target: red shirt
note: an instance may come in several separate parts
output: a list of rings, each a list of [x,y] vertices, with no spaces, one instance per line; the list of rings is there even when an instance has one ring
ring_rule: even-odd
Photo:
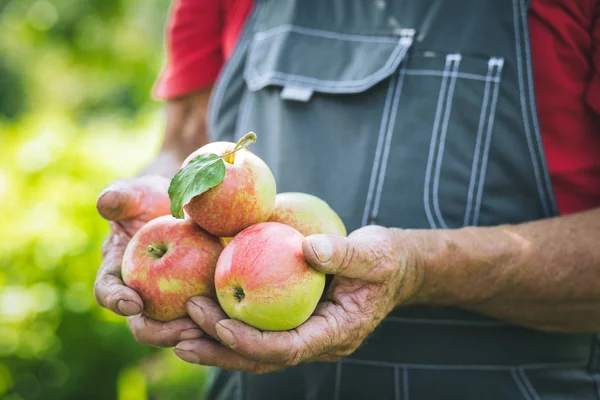
[[[529,22],[536,100],[543,143],[555,195],[562,215],[600,206],[600,0],[532,0]],[[177,97],[214,83],[221,68],[232,52],[244,22],[252,7],[252,0],[177,0],[173,8],[167,32],[168,54],[167,64],[155,87],[157,97],[168,99]]]

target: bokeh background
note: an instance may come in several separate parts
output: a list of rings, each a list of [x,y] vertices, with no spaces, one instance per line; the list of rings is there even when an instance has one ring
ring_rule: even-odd
[[[151,88],[164,60],[163,30],[170,4],[168,0],[0,0],[0,400],[140,399],[200,399],[206,376],[206,369],[179,362],[170,351],[146,348],[134,342],[123,320],[96,306],[92,292],[93,281],[100,261],[100,248],[109,226],[96,214],[95,201],[100,189],[117,178],[134,175],[156,152],[164,124],[160,103],[151,99]]]

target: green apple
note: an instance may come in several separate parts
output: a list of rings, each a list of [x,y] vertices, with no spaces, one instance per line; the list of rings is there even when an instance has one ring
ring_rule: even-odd
[[[290,330],[300,325],[308,319],[315,309],[324,289],[326,276],[312,268],[305,260],[302,249],[304,236],[294,228],[280,223],[267,222],[254,225],[242,231],[231,240],[220,255],[215,272],[215,286],[218,300],[221,306],[230,318],[237,319],[261,330],[274,331]]]
[[[275,202],[275,207],[269,219],[270,222],[278,222],[283,223],[294,228],[306,236],[314,234],[329,234],[342,236],[346,236],[347,232],[343,222],[336,212],[323,200],[310,194],[295,192],[277,194]]]

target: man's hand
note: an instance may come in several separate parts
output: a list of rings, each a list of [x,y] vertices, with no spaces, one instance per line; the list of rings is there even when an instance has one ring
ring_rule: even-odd
[[[282,332],[262,332],[239,321],[229,319],[215,302],[203,297],[195,297],[188,304],[188,310],[193,320],[208,334],[220,342],[205,338],[183,341],[175,347],[175,354],[184,361],[256,373],[265,373],[306,362],[323,361],[334,361],[355,351],[390,311],[400,303],[408,301],[419,285],[421,280],[417,267],[419,263],[412,258],[415,253],[403,244],[404,231],[387,229],[379,226],[370,226],[355,231],[347,238],[329,235],[314,235],[307,238],[303,245],[305,257],[314,268],[324,273],[335,275],[325,296],[326,301],[319,303],[315,313],[304,324],[293,330]]]
[[[99,196],[97,206],[99,213],[110,222],[111,231],[103,246],[103,260],[99,270],[94,287],[94,292],[97,302],[102,306],[120,315],[128,317],[128,321],[135,338],[139,343],[156,346],[172,346],[181,340],[201,337],[202,333],[193,321],[188,318],[163,323],[149,319],[142,314],[143,301],[136,292],[124,285],[121,276],[121,264],[124,251],[132,236],[147,222],[159,216],[169,214],[168,179],[158,176],[145,176],[138,178],[118,181],[108,186]]]

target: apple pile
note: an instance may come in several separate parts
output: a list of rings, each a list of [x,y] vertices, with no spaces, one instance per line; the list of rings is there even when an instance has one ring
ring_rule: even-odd
[[[327,203],[315,196],[303,193],[276,193],[275,179],[265,162],[245,148],[256,140],[256,135],[251,131],[237,143],[215,142],[202,147],[189,156],[171,182],[169,189],[172,216],[168,215],[157,218],[144,225],[134,236],[126,248],[122,266],[122,274],[125,284],[138,292],[144,301],[144,313],[153,319],[167,321],[186,316],[185,302],[194,296],[206,296],[217,300],[227,315],[262,330],[276,331],[293,329],[307,320],[314,311],[325,287],[326,276],[312,268],[303,257],[302,244],[306,236],[321,233],[346,236],[346,229],[341,219]]]

